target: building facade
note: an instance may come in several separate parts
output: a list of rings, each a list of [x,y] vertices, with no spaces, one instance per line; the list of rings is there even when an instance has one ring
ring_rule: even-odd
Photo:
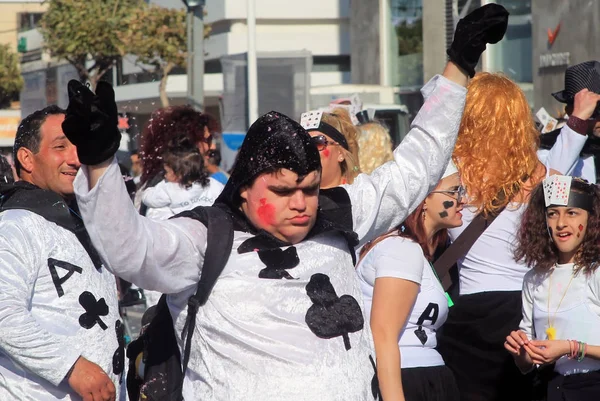
[[[31,29],[40,19],[46,7],[41,0],[0,0],[0,44],[9,44],[13,51],[17,51],[19,47],[18,36],[19,32],[25,31]],[[19,101],[12,104],[10,109],[4,110],[0,110],[0,152],[7,153],[12,145],[17,128],[20,121],[21,114]]]

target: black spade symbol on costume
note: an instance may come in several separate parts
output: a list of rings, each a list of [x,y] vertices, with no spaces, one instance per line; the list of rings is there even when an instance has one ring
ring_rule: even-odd
[[[109,309],[103,297],[97,301],[94,295],[87,291],[84,291],[79,298],[79,302],[86,312],[79,316],[79,324],[86,329],[90,329],[94,327],[96,323],[104,330],[108,328],[106,324],[101,320],[100,316],[107,316],[109,312]]]
[[[112,361],[113,367],[113,373],[121,378],[119,380],[122,384],[123,378],[124,367],[125,359],[125,347],[124,330],[124,326],[120,320],[115,321],[115,328],[118,344],[118,349],[114,352]]]
[[[328,276],[324,274],[318,273],[312,276],[309,282],[306,286],[306,290],[309,297],[314,304],[308,309],[305,320],[311,331],[320,338],[330,339],[335,337],[342,336],[346,350],[351,348],[350,342],[348,334],[362,329],[364,325],[364,320],[361,309],[355,298],[349,295],[343,295],[338,298]]]
[[[285,270],[295,268],[299,263],[299,258],[295,247],[291,246],[284,251],[280,249],[260,250],[257,252],[260,260],[267,266],[259,272],[259,278],[268,279],[295,279]]]
[[[423,327],[419,325],[417,329],[414,332],[416,336],[422,344],[424,346],[427,341],[428,337],[426,333],[422,328]]]

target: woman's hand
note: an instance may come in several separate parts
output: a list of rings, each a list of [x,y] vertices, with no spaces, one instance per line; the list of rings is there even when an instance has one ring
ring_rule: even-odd
[[[563,356],[568,354],[571,352],[568,340],[533,340],[524,346],[528,354],[534,364],[547,364],[552,363],[559,359]]]
[[[530,342],[526,334],[520,330],[512,331],[508,337],[507,335],[504,345],[505,349],[511,354],[515,360],[515,362],[522,372],[526,372],[530,370],[534,363],[526,348]]]

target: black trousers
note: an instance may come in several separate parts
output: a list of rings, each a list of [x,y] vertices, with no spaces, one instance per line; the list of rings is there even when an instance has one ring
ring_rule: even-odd
[[[596,401],[600,400],[600,372],[595,371],[587,373],[570,375],[568,376],[556,375],[547,383],[547,401]]]
[[[505,337],[513,330],[518,329],[522,314],[521,310],[522,304],[520,291],[497,291],[460,296],[450,310],[447,320],[438,333],[438,350],[442,355],[446,364],[452,371],[456,380],[462,401],[530,401],[532,397],[533,374],[523,375],[516,366],[512,357],[504,348]]]

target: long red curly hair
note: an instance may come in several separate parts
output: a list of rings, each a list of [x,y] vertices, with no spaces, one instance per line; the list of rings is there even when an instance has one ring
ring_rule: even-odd
[[[486,214],[494,213],[504,206],[527,185],[532,187],[536,185],[538,177],[532,177],[539,163],[536,152],[539,146],[539,136],[534,123],[531,110],[523,92],[518,85],[502,74],[492,73],[479,73],[469,82],[465,108],[453,156],[470,199],[470,204],[478,208],[478,212]],[[499,196],[502,190],[505,196]]]

